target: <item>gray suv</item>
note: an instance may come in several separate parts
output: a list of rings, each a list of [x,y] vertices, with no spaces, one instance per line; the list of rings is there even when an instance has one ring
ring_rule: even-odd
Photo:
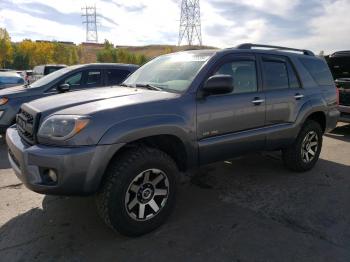
[[[336,127],[338,116],[336,90],[332,76],[326,63],[310,51],[279,47],[244,44],[234,48],[219,50],[196,50],[164,55],[152,60],[132,74],[120,87],[69,93],[37,100],[23,105],[17,117],[17,124],[8,129],[6,137],[11,165],[17,175],[30,190],[45,194],[68,195],[95,195],[99,213],[109,226],[120,233],[131,236],[147,233],[161,225],[174,207],[177,178],[186,171],[216,161],[222,161],[249,152],[263,150],[282,150],[285,167],[295,171],[307,171],[316,164],[321,150],[323,134]]]

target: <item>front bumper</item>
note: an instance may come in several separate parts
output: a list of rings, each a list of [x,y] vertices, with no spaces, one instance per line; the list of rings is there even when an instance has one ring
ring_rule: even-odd
[[[102,179],[105,170],[111,158],[117,150],[121,148],[123,144],[88,146],[84,146],[71,148],[63,147],[56,147],[40,145],[29,145],[24,142],[18,134],[16,128],[12,127],[7,129],[6,140],[9,150],[8,156],[10,163],[18,178],[31,190],[39,193],[59,195],[86,195],[95,193],[98,189]],[[57,176],[57,183],[47,183],[46,175],[48,170],[53,170]]]
[[[350,123],[350,106],[346,106],[340,105],[339,104],[338,109],[340,112],[340,116],[339,121],[344,122]]]
[[[16,116],[16,113],[19,111],[15,108],[11,106],[5,105],[4,106],[0,106],[0,134],[5,133],[7,128],[13,124]]]

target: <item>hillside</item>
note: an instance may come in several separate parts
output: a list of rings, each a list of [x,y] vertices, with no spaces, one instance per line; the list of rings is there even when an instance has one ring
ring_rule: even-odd
[[[124,49],[130,52],[138,54],[142,54],[149,58],[152,58],[163,54],[180,51],[191,49],[215,49],[214,47],[204,46],[186,46],[164,45],[148,45],[146,46],[115,46],[118,48]],[[96,56],[97,52],[103,48],[103,44],[81,43],[82,49],[80,63],[91,63],[96,62]]]

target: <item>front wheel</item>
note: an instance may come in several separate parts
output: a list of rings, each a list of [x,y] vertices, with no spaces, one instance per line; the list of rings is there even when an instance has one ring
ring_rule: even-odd
[[[311,120],[305,123],[298,136],[294,144],[288,148],[282,150],[282,155],[283,161],[286,167],[294,171],[301,172],[309,170],[314,167],[319,157],[321,151],[322,145],[322,140],[323,132],[320,125],[316,122]]]
[[[107,176],[101,189],[97,196],[97,206],[100,214],[106,223],[114,229],[122,234],[129,236],[138,236],[149,232],[160,226],[164,222],[171,212],[175,203],[177,167],[173,160],[165,153],[157,149],[145,147],[137,147],[129,150],[112,162],[107,171]]]

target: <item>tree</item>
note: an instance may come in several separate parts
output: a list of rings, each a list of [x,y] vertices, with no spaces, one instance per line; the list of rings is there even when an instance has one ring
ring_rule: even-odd
[[[11,43],[11,39],[6,29],[4,28],[0,28],[0,66],[4,68],[5,67],[11,64],[13,60],[13,49]]]
[[[105,40],[103,49],[102,49],[97,53],[96,58],[97,56],[97,61],[101,62],[122,63],[138,64],[141,65],[145,63],[148,59],[144,54],[137,54],[129,51],[123,48],[115,48],[113,44],[107,40]]]
[[[29,60],[29,59],[28,55],[25,54],[19,49],[18,44],[14,44],[13,47],[13,62],[11,67],[20,70],[26,70],[30,69]]]
[[[115,46],[106,39],[104,43],[104,48],[97,53],[97,61],[107,63],[105,62],[113,63],[117,63],[118,61],[118,53],[116,48],[113,47]]]

